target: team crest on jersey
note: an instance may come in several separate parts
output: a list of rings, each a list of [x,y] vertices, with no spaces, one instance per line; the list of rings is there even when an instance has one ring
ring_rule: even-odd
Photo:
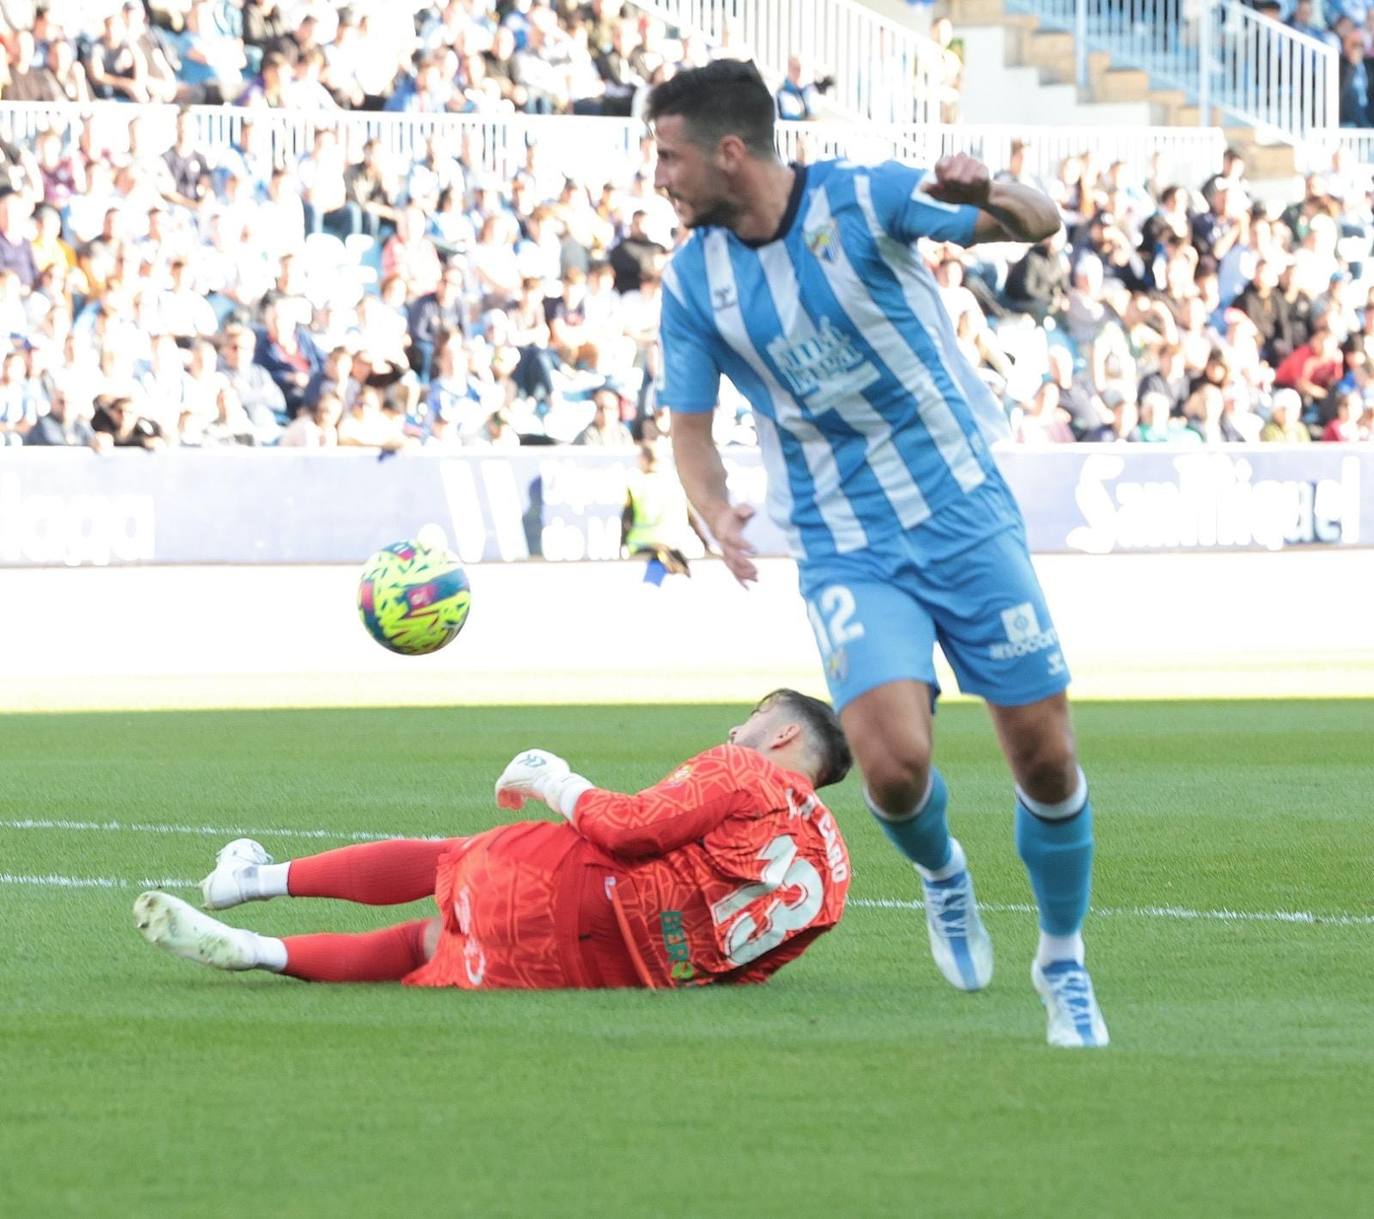
[[[839,252],[840,238],[837,224],[832,220],[816,228],[804,232],[804,241],[813,256],[822,261],[833,262]]]
[[[663,782],[663,786],[678,786],[686,782],[692,773],[692,768],[690,764],[684,764],[671,773]]]

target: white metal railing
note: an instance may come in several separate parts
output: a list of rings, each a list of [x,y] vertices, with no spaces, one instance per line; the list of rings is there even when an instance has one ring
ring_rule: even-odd
[[[1202,124],[1210,124],[1212,110],[1273,132],[1293,142],[1338,123],[1338,54],[1334,47],[1260,15],[1237,0],[1008,0],[1008,8],[1036,14],[1045,28],[1074,31],[1078,86],[1088,85],[1087,56],[1094,51],[1108,51],[1115,66],[1140,67],[1162,86],[1182,89],[1198,105]]]
[[[239,135],[246,120],[265,128],[273,158],[289,164],[309,149],[316,129],[332,126],[355,155],[366,138],[378,137],[392,155],[408,161],[423,153],[431,132],[441,128],[451,133],[468,167],[506,181],[524,165],[527,144],[536,143],[552,168],[583,181],[627,182],[646,168],[645,127],[640,120],[554,116],[401,115],[346,111],[294,112],[226,107],[192,107],[199,145],[211,161]],[[785,159],[806,161],[842,156],[865,162],[892,158],[927,165],[953,151],[969,151],[996,170],[1008,164],[1013,140],[1026,140],[1024,171],[1049,178],[1064,158],[1092,149],[1100,164],[1123,161],[1130,175],[1170,180],[1203,175],[1215,168],[1226,140],[1217,128],[1173,128],[1039,127],[1014,124],[994,125],[779,123],[778,146]],[[173,137],[176,107],[103,102],[84,107],[63,103],[0,103],[0,136],[24,144],[41,130],[52,128],[74,143],[89,125],[94,146],[118,153],[127,150],[131,125],[142,122],[152,149],[166,148]]]
[[[1301,151],[1305,154],[1299,160],[1299,169],[1303,172],[1321,172],[1329,168],[1332,156],[1337,148],[1346,148],[1349,161],[1362,166],[1374,166],[1374,128],[1340,128],[1314,134],[1313,139]]]
[[[1215,170],[1228,143],[1221,128],[1065,126],[954,124],[851,128],[833,124],[779,124],[778,147],[787,159],[804,161],[843,156],[866,162],[889,158],[929,166],[941,157],[959,151],[971,153],[996,171],[1010,163],[1012,141],[1025,142],[1023,171],[1047,181],[1055,176],[1063,160],[1090,151],[1102,167],[1121,160],[1129,177],[1141,182],[1151,175],[1157,181],[1178,181],[1204,177]]]
[[[834,86],[827,99],[834,111],[848,118],[879,123],[938,122],[942,79],[936,45],[925,35],[884,17],[856,0],[634,0],[635,6],[683,30],[688,30],[754,59],[764,72],[778,78],[785,73],[789,56],[798,55],[806,66],[823,74],[833,74]]]

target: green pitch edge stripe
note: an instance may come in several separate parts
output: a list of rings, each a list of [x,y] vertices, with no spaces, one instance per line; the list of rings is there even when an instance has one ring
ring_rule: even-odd
[[[1323,914],[1301,911],[1270,911],[1198,910],[1168,906],[1094,908],[1091,913],[1096,916],[1229,923],[1269,923],[1320,926],[1360,927],[1374,926],[1374,915]],[[200,884],[195,880],[172,878],[77,877],[58,874],[24,874],[0,873],[0,885],[71,889],[118,889],[135,888],[196,889]],[[851,898],[847,904],[850,908],[898,911],[912,911],[924,909],[921,902],[893,899]],[[1035,913],[1033,905],[1017,903],[980,903],[979,910],[992,913]]]

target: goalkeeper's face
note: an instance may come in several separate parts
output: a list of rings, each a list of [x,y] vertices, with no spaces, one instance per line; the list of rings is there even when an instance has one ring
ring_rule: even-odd
[[[787,712],[787,708],[775,702],[766,702],[754,710],[745,722],[731,729],[727,740],[732,744],[766,753],[785,745],[798,734],[799,728]]]

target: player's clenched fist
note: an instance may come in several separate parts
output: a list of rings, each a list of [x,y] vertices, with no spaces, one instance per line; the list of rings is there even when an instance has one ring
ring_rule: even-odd
[[[495,784],[495,797],[499,807],[512,810],[521,810],[528,799],[538,799],[571,820],[578,797],[593,785],[583,777],[573,773],[565,760],[551,752],[539,749],[529,749],[519,753],[507,766]]]
[[[990,189],[990,177],[986,166],[976,159],[966,154],[959,153],[943,158],[936,163],[932,173],[921,181],[921,189],[935,199],[949,204],[969,204],[980,206],[987,203]]]

